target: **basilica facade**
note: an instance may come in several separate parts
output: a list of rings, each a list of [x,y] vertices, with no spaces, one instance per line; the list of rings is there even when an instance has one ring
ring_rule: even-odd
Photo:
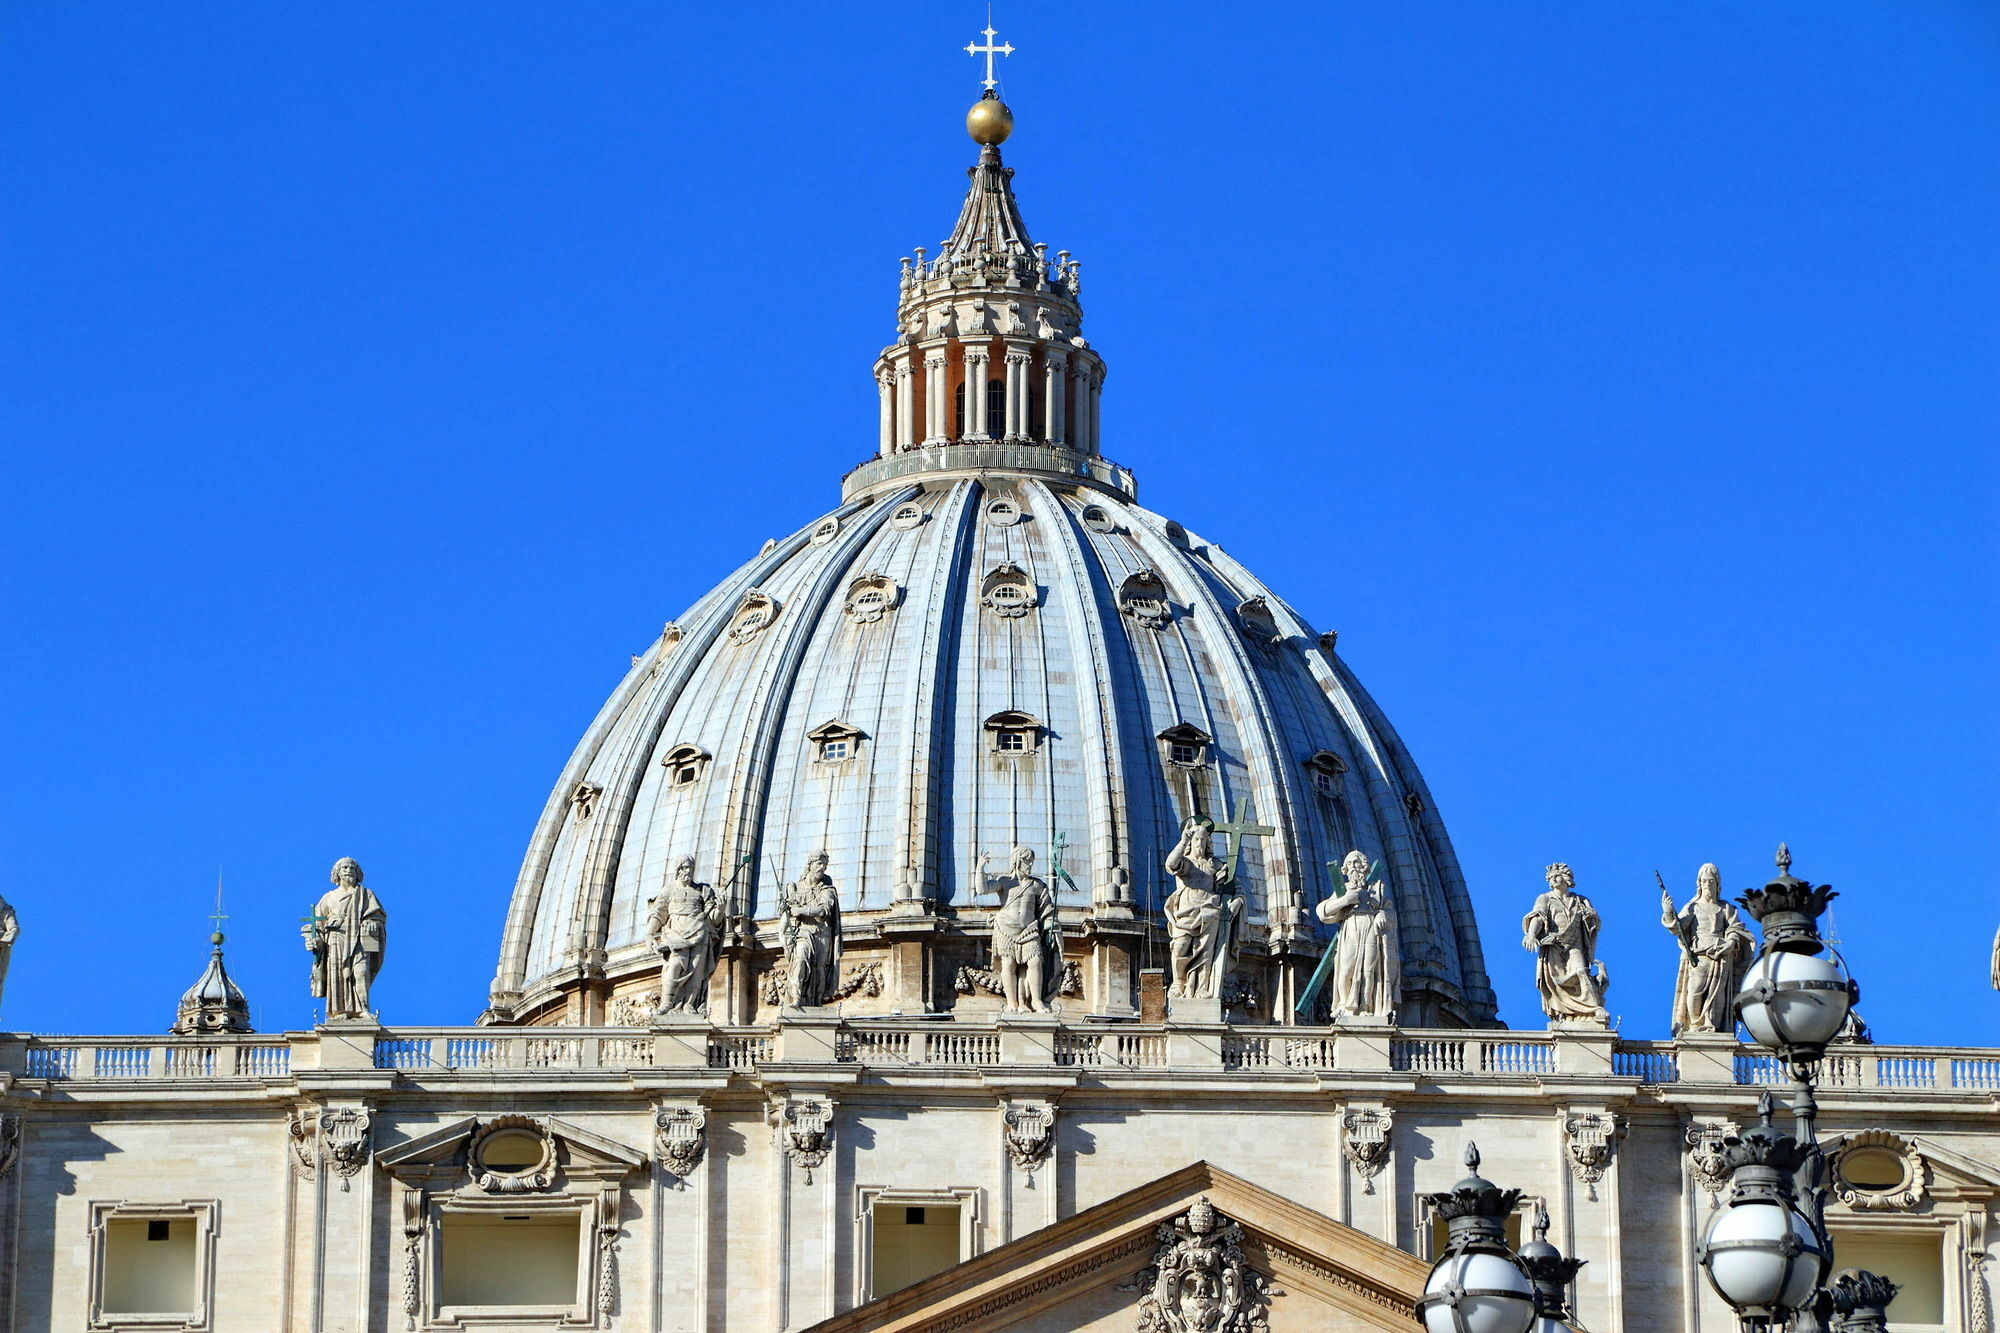
[[[1684,951],[1671,1042],[1627,1042],[1606,1024],[1593,904],[1559,865],[1505,954],[1536,971],[1546,1026],[1502,1028],[1470,899],[1440,813],[1410,753],[1325,635],[1210,539],[1139,505],[1133,472],[1103,454],[1105,359],[1085,334],[1080,263],[1031,239],[1001,152],[1012,114],[989,94],[967,118],[979,154],[948,239],[901,264],[893,339],[874,361],[880,433],[828,512],[776,540],[667,624],[605,704],[559,774],[526,849],[483,1013],[466,1026],[408,1026],[370,1006],[396,903],[343,860],[305,926],[326,1020],[310,1031],[255,1035],[217,947],[168,1036],[0,1036],[0,1325],[7,1329],[356,1333],[454,1329],[784,1333],[790,1330],[1404,1329],[1446,1226],[1428,1195],[1450,1190],[1475,1143],[1485,1176],[1524,1193],[1507,1226],[1518,1240],[1546,1213],[1549,1239],[1583,1265],[1568,1294],[1578,1328],[1723,1333],[1736,1321],[1699,1275],[1694,1248],[1723,1188],[1715,1151],[1785,1071],[1737,1035],[1730,1000],[1758,941],[1713,877],[1662,904],[1663,945]],[[2000,1197],[2000,1051],[1876,1047],[1851,1030],[1823,1062],[1820,1105],[1839,1258],[1897,1280],[1891,1328],[1992,1333],[1986,1266]]]

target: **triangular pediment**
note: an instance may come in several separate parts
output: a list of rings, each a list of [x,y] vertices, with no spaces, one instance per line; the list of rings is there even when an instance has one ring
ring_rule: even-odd
[[[1195,1163],[910,1286],[813,1326],[806,1333],[1092,1333],[1132,1329],[1150,1289],[1151,1265],[1174,1236],[1187,1236],[1190,1212],[1204,1198],[1218,1216],[1216,1224],[1241,1227],[1239,1248],[1253,1284],[1268,1282],[1267,1316],[1270,1333],[1366,1333],[1409,1330],[1428,1267],[1422,1260],[1323,1214],[1204,1162]]]
[[[546,1185],[561,1176],[575,1181],[616,1179],[647,1164],[642,1153],[552,1116],[503,1115],[459,1118],[376,1153],[377,1166],[409,1183],[441,1184],[460,1178],[499,1173],[538,1177]],[[504,1164],[484,1162],[482,1153],[503,1138],[515,1140],[515,1151],[505,1155]]]

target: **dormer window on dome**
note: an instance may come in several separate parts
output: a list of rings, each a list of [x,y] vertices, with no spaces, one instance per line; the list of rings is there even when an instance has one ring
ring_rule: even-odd
[[[1202,729],[1191,724],[1180,723],[1161,731],[1157,737],[1162,747],[1162,756],[1170,766],[1181,768],[1198,768],[1205,765],[1213,738]]]
[[[708,752],[695,745],[683,743],[668,750],[661,761],[667,772],[667,784],[670,789],[686,788],[697,784],[704,775],[711,758]]]
[[[900,602],[900,589],[894,581],[882,573],[870,572],[857,577],[850,585],[843,605],[843,613],[856,624],[870,624],[878,622]]]
[[[744,595],[728,631],[729,638],[736,643],[747,643],[771,625],[781,609],[777,601],[759,589],[752,589]]]
[[[1032,578],[1017,565],[1006,563],[995,568],[982,580],[980,604],[1002,618],[1021,618],[1037,605],[1039,600],[1036,586]]]
[[[993,754],[1011,757],[1019,757],[1036,753],[1041,745],[1045,730],[1040,720],[1025,711],[1009,710],[995,714],[987,719],[984,725]]]
[[[1164,628],[1172,618],[1169,593],[1163,581],[1151,569],[1142,569],[1131,574],[1121,583],[1117,595],[1117,602],[1121,613],[1143,627],[1155,630]]]
[[[1334,796],[1339,794],[1342,776],[1348,767],[1341,758],[1329,750],[1321,750],[1316,752],[1304,762],[1311,784],[1315,791],[1323,795]]]
[[[858,756],[865,736],[861,730],[834,719],[808,733],[807,738],[816,747],[815,761],[822,764],[843,764]]]

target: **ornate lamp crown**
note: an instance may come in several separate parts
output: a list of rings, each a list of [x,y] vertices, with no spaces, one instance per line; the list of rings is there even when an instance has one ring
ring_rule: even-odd
[[[1763,1168],[1757,1174],[1762,1179],[1765,1171],[1777,1174],[1782,1193],[1789,1195],[1789,1180],[1814,1151],[1813,1145],[1801,1145],[1797,1139],[1778,1130],[1771,1119],[1775,1103],[1767,1090],[1759,1100],[1759,1122],[1740,1134],[1723,1138],[1717,1156],[1728,1171],[1735,1172],[1742,1168]]]
[[[1767,948],[1783,951],[1817,954],[1824,947],[1819,935],[1817,921],[1837,892],[1829,885],[1815,886],[1790,874],[1791,856],[1787,845],[1781,842],[1776,859],[1780,874],[1762,888],[1745,891],[1737,901],[1762,927]]]
[[[1424,1199],[1447,1223],[1450,1246],[1456,1247],[1474,1242],[1504,1241],[1504,1219],[1512,1213],[1523,1193],[1520,1189],[1503,1189],[1478,1175],[1480,1156],[1476,1144],[1468,1143],[1464,1159],[1469,1173],[1447,1192],[1426,1194]]]
[[[1567,1317],[1567,1288],[1587,1261],[1565,1257],[1546,1237],[1551,1224],[1545,1204],[1537,1201],[1531,1240],[1519,1248],[1517,1256],[1536,1289],[1540,1313],[1559,1319]]]
[[[1882,1313],[1897,1294],[1899,1285],[1887,1278],[1864,1270],[1846,1269],[1836,1274],[1830,1286],[1835,1312],[1842,1316],[1851,1316],[1857,1313]]]

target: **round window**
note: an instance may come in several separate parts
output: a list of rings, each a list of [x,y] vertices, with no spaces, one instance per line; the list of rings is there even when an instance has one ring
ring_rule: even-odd
[[[921,508],[913,504],[905,504],[894,511],[890,520],[891,526],[900,529],[914,528],[924,522],[926,516]]]
[[[1848,1152],[1841,1157],[1839,1170],[1843,1181],[1852,1188],[1871,1191],[1880,1191],[1898,1188],[1903,1184],[1906,1172],[1903,1158],[1885,1149],[1870,1148]]]
[[[840,529],[839,519],[829,518],[820,523],[814,530],[811,539],[814,544],[823,544],[833,539],[838,533]]]
[[[1082,511],[1081,517],[1085,526],[1093,531],[1108,532],[1113,531],[1114,525],[1109,513],[1104,507],[1095,504],[1086,506]]]
[[[491,1135],[480,1145],[480,1161],[485,1170],[501,1174],[518,1175],[539,1167],[544,1159],[544,1142],[540,1136],[525,1130],[506,1130]]]
[[[996,525],[1006,526],[1018,522],[1022,515],[1018,506],[1010,500],[994,500],[986,509],[987,520]]]

